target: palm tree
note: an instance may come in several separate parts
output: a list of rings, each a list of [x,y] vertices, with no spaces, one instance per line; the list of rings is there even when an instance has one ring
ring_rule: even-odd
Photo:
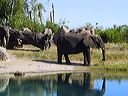
[[[42,14],[42,9],[44,9],[43,5],[40,3],[38,3],[37,6],[38,12],[38,16],[40,20],[41,26],[42,24],[42,17],[43,19]]]
[[[53,24],[54,22],[54,6],[52,2],[52,10],[53,20]]]
[[[15,1],[14,0],[10,0],[10,5],[11,9],[10,7],[11,11],[10,9],[11,14],[10,12],[11,19],[12,19],[14,8]]]

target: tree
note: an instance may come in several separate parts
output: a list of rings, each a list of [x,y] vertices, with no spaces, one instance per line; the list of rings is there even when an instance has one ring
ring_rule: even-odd
[[[4,25],[8,22],[6,22],[8,19],[9,10],[9,6],[7,5],[9,5],[9,1],[7,0],[1,0],[0,3],[0,22],[4,24]]]
[[[43,5],[40,3],[37,4],[38,10],[38,16],[40,20],[41,26],[42,24],[42,9],[44,9]]]
[[[10,12],[11,16],[10,14],[11,19],[12,19],[14,7],[15,1],[14,0],[10,0],[10,4],[11,10],[10,9],[11,14]]]

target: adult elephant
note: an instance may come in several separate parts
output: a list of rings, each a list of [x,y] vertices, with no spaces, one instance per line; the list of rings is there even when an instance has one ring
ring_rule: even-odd
[[[7,26],[0,26],[0,46],[5,47],[5,49],[8,44],[10,35],[9,32],[10,28]]]
[[[47,34],[38,33],[32,32],[25,30],[26,31],[21,31],[19,32],[23,35],[21,39],[22,41],[22,45],[27,44],[31,44],[43,50],[44,50],[46,45],[48,45],[46,44],[50,42],[48,42],[49,38],[49,35]]]
[[[22,42],[21,38],[23,38],[23,35],[17,30],[10,28],[9,32],[10,36],[9,41],[7,47],[7,49],[14,49],[16,47],[22,47]]]
[[[62,63],[62,55],[64,55],[66,62],[67,63],[71,63],[68,56],[70,54],[76,54],[82,52],[83,52],[84,58],[84,65],[86,66],[90,66],[90,47],[93,48],[99,48],[97,49],[101,48],[102,50],[103,59],[101,60],[105,61],[105,47],[104,43],[101,38],[91,34],[87,32],[76,33],[66,32],[65,31],[62,26],[59,30],[58,34],[57,32],[56,34],[53,39],[53,40],[57,47],[58,61],[58,63]]]

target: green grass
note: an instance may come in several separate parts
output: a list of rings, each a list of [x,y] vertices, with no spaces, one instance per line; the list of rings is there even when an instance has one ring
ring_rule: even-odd
[[[95,49],[91,49],[91,65],[93,65],[89,68],[93,70],[94,70],[117,71],[128,71],[128,43],[116,44],[108,43],[110,44],[106,44],[106,60],[104,63],[102,60],[102,54],[101,50]],[[53,60],[57,60],[57,53],[56,48],[57,47],[53,46],[48,50],[42,51],[39,49],[32,46],[27,47],[25,46],[26,47],[21,49],[23,50],[8,50],[9,54],[11,54],[17,57],[18,58],[23,59],[40,60],[47,60],[51,61]],[[71,61],[80,61],[83,65],[83,55],[81,52],[80,54],[70,55],[69,57]],[[82,67],[77,67],[75,68],[80,70],[83,69],[84,71],[84,67],[86,69],[85,67],[81,66]],[[64,61],[64,56],[63,59]]]

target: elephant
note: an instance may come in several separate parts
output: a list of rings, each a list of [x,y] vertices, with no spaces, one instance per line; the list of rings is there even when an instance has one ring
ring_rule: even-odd
[[[53,35],[52,30],[48,28],[46,28],[43,34],[46,35],[47,35],[47,43],[45,45],[45,50],[49,49],[51,46]]]
[[[84,29],[85,31],[85,27],[79,27],[81,28],[74,29],[74,28],[68,31],[74,33],[79,33],[83,31]]]
[[[25,30],[26,31],[21,31],[19,32],[23,35],[22,38],[20,38],[22,41],[22,45],[25,44],[31,44],[41,49],[42,50],[46,49],[45,48],[45,45],[48,45],[46,44],[50,42],[48,42],[49,36],[50,35],[46,34],[38,33],[32,32]]]
[[[10,28],[9,32],[10,36],[8,44],[7,49],[15,49],[13,48],[17,47],[20,48],[18,47],[23,47],[21,38],[23,38],[23,35],[17,30]]]
[[[59,30],[54,36],[53,40],[55,44],[57,47],[58,63],[61,64],[62,62],[62,55],[64,55],[65,59],[67,64],[70,64],[71,63],[69,59],[68,55],[73,54],[75,54],[83,52],[84,60],[84,65],[86,66],[90,66],[90,47],[93,48],[99,48],[97,49],[101,48],[102,50],[103,59],[101,60],[105,61],[105,45],[101,38],[91,34],[85,31],[84,33],[84,31],[80,33],[75,34],[77,33],[65,32],[65,31],[62,26],[60,29],[59,27]]]
[[[95,35],[94,29],[93,26],[89,26],[85,27],[82,27],[75,29],[74,28],[69,31],[70,32],[74,33],[78,33],[85,32],[85,31],[91,34]]]
[[[11,29],[7,26],[0,26],[0,46],[5,47],[6,48],[8,44],[10,35],[9,33],[9,29]]]

